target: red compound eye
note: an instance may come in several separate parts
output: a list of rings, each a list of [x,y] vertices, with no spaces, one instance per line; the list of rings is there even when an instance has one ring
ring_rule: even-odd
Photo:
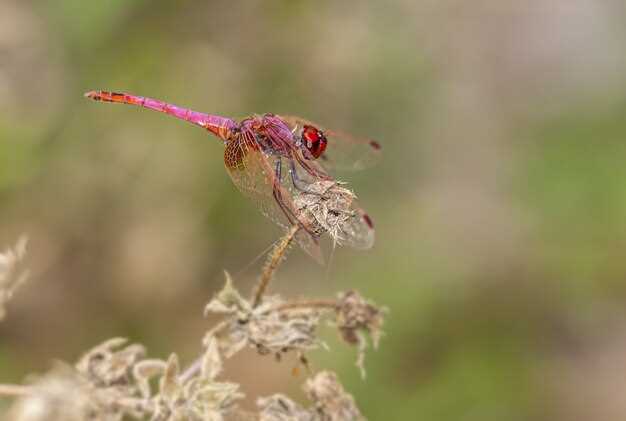
[[[312,126],[304,125],[302,133],[302,140],[304,146],[312,156],[315,159],[319,158],[322,154],[326,148],[327,144],[327,140],[323,133],[323,132]]]

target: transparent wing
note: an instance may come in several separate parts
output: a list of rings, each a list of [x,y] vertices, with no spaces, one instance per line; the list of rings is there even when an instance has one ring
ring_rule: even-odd
[[[279,225],[286,228],[296,224],[303,228],[296,235],[296,240],[303,249],[319,262],[324,262],[315,233],[299,215],[293,202],[292,193],[283,187],[276,176],[276,160],[262,152],[254,141],[241,138],[227,143],[224,158],[226,168],[233,182],[243,194],[251,199],[264,215]]]
[[[328,141],[326,149],[319,159],[322,165],[327,169],[331,171],[338,170],[361,170],[373,166],[380,160],[381,154],[381,146],[377,141],[366,138],[358,138],[341,131],[326,129],[316,123],[310,121],[296,116],[283,116],[279,116],[289,125],[292,130],[301,130],[304,125],[310,125],[322,130]]]

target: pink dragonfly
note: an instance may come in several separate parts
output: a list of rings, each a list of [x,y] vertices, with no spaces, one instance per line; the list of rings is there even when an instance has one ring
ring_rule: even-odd
[[[372,219],[354,202],[354,196],[330,175],[329,169],[361,169],[373,164],[380,156],[380,145],[372,140],[355,138],[339,131],[324,130],[316,124],[298,117],[267,114],[248,117],[239,122],[229,118],[197,112],[154,99],[127,94],[103,91],[91,91],[84,95],[94,100],[135,105],[165,113],[202,127],[223,141],[225,145],[224,161],[226,169],[234,183],[243,194],[251,198],[266,216],[283,227],[298,225],[296,240],[304,250],[319,261],[323,260],[319,245],[319,237],[325,232],[329,232],[336,243],[362,249],[370,248],[374,241],[374,229]],[[325,218],[334,218],[341,221],[332,231],[323,222],[320,228],[320,213]],[[303,211],[307,206],[316,211],[308,212]]]

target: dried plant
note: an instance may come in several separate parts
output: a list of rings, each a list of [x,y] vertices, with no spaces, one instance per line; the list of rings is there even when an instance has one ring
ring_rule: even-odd
[[[317,235],[328,234],[336,245],[350,244],[357,248],[368,248],[372,246],[374,239],[373,230],[367,228],[361,221],[365,216],[359,208],[353,206],[357,196],[350,190],[345,187],[345,183],[334,180],[320,180],[308,185],[307,191],[300,192],[293,200],[301,218],[309,224],[315,231]]]
[[[28,271],[22,268],[22,263],[26,254],[27,238],[23,235],[17,242],[15,246],[0,254],[0,321],[2,321],[6,315],[6,305],[13,296],[15,292],[28,278]]]
[[[312,405],[308,408],[304,408],[283,395],[278,394],[265,398],[258,399],[257,404],[260,410],[259,421],[329,421],[364,420],[354,401],[353,397],[345,391],[334,373],[326,371],[322,371],[306,381],[303,388]]]
[[[0,395],[12,395],[17,397],[8,414],[10,421],[120,421],[124,419],[142,419],[156,421],[200,420],[215,421],[241,420],[276,421],[333,421],[364,420],[352,396],[345,391],[334,373],[324,371],[314,374],[308,369],[306,352],[327,345],[317,336],[318,326],[325,321],[335,327],[344,341],[358,349],[357,363],[364,374],[363,360],[369,334],[375,347],[379,341],[385,311],[366,300],[355,291],[340,293],[337,299],[288,301],[278,295],[267,295],[267,289],[299,228],[292,228],[276,245],[267,260],[251,298],[246,298],[235,288],[233,280],[226,271],[226,284],[206,305],[204,314],[216,314],[223,317],[204,337],[202,355],[185,369],[181,371],[178,354],[171,354],[167,360],[146,358],[146,349],[138,344],[130,344],[123,338],[110,339],[88,351],[73,365],[58,363],[47,374],[29,379],[25,385],[0,385]],[[245,348],[252,348],[260,355],[272,354],[279,361],[284,353],[294,352],[311,375],[302,387],[311,405],[303,407],[282,394],[258,398],[256,410],[243,410],[238,404],[243,395],[238,384],[220,380],[223,368],[222,359],[231,357]],[[0,273],[0,280],[8,279],[23,256],[24,245],[19,246],[3,255],[4,271]]]

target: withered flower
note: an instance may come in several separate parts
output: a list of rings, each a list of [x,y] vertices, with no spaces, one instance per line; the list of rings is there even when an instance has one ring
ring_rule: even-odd
[[[330,180],[320,180],[308,185],[307,190],[299,193],[294,199],[294,204],[302,220],[306,222],[308,226],[318,237],[327,232],[336,245],[349,244],[354,247],[366,249],[371,247],[374,241],[374,232],[371,225],[371,220],[355,205],[356,195],[350,190],[344,187],[343,183]]]
[[[313,308],[305,309],[295,312],[286,313],[274,310],[284,302],[279,296],[264,296],[260,304],[255,308],[234,289],[230,276],[226,274],[227,281],[224,287],[206,307],[204,311],[231,315],[230,317],[209,331],[206,336],[209,340],[215,337],[219,343],[221,352],[228,358],[247,346],[253,347],[261,354],[272,354],[279,356],[283,353],[293,350],[301,352],[317,348],[322,343],[316,338],[315,330],[320,320],[320,312]]]
[[[269,397],[261,398],[257,399],[257,405],[260,411],[259,414],[259,421],[316,421],[316,416],[312,411],[304,408],[300,405],[294,402],[283,394],[276,394]]]
[[[343,339],[348,343],[357,347],[359,351],[357,365],[361,371],[363,377],[365,375],[364,364],[365,350],[367,347],[367,341],[364,332],[370,335],[374,349],[377,348],[382,335],[383,315],[387,312],[387,308],[380,308],[365,299],[357,292],[352,290],[339,294],[337,306],[337,310],[336,324]]]
[[[334,373],[327,371],[322,371],[306,381],[303,388],[312,405],[306,409],[282,394],[276,394],[269,397],[257,399],[257,405],[260,410],[259,421],[365,421],[356,405],[353,397],[345,391]]]
[[[159,383],[159,394],[155,397],[156,409],[151,420],[173,421],[177,420],[220,421],[225,420],[224,416],[235,409],[235,402],[244,396],[238,390],[240,385],[224,382],[217,382],[215,379],[222,369],[222,364],[216,341],[212,340],[208,345],[202,360],[201,370],[199,375],[184,383],[180,379],[180,372],[177,354],[171,354]]]
[[[329,371],[322,371],[306,382],[304,386],[305,392],[310,400],[314,402],[315,408],[320,416],[318,419],[325,421],[364,421],[365,419],[361,414],[355,403],[354,398],[344,390],[343,386],[339,382],[337,376],[333,373]]]
[[[12,419],[19,421],[80,421],[84,420],[105,421],[121,421],[125,415],[136,417],[142,416],[149,405],[138,398],[138,390],[134,383],[132,371],[134,365],[144,353],[143,347],[136,344],[117,350],[127,342],[122,338],[113,338],[87,352],[74,367],[59,363],[48,373],[41,377],[34,379],[31,386],[31,393],[18,400],[11,410]]]

